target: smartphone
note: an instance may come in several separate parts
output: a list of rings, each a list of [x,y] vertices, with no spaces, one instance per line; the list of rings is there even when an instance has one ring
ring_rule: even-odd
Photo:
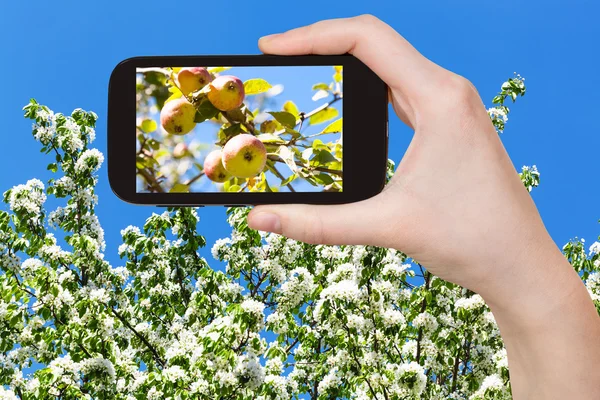
[[[314,55],[296,56],[245,55],[241,56],[163,56],[130,58],[118,64],[110,76],[108,114],[108,171],[111,188],[118,197],[130,203],[167,206],[248,205],[283,203],[334,204],[360,201],[381,192],[386,181],[388,91],[384,82],[363,63],[351,55],[320,56]]]

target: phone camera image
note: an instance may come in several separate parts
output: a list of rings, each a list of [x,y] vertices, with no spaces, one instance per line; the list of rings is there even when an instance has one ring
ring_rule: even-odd
[[[202,66],[184,67],[158,66],[135,67],[135,117],[136,121],[135,182],[137,193],[222,193],[343,192],[343,105],[344,71],[341,65],[271,66]]]

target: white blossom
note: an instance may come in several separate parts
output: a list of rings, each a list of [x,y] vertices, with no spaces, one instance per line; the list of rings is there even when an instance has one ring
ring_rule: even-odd
[[[104,156],[99,150],[95,149],[88,149],[83,152],[80,156],[75,164],[75,170],[80,174],[93,172],[98,170],[101,166],[104,161]]]

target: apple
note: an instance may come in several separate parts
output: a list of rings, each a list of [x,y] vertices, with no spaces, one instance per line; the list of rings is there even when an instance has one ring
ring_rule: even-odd
[[[178,72],[177,77],[178,85],[184,95],[188,95],[191,93],[201,89],[212,80],[212,76],[205,68],[201,67],[191,67],[189,68],[183,68]]]
[[[194,120],[196,114],[196,110],[193,105],[183,98],[179,98],[165,103],[161,111],[160,116],[161,124],[167,133],[177,135],[183,135],[188,133],[193,130],[196,124]]]
[[[173,151],[173,157],[178,159],[182,158],[188,154],[188,148],[186,144],[186,143],[181,142],[183,143],[178,143],[175,147]]]
[[[225,168],[231,175],[240,178],[249,178],[258,175],[265,167],[267,156],[266,148],[262,142],[254,136],[250,134],[239,134],[228,141],[223,148],[222,153],[222,161]]]
[[[214,150],[206,156],[203,167],[205,175],[212,181],[221,183],[226,181],[232,176],[224,167],[222,161],[222,154],[221,150]]]
[[[207,96],[210,102],[218,109],[222,111],[229,111],[238,108],[244,100],[245,94],[243,83],[239,78],[229,75],[217,76],[213,81],[209,83],[209,89],[207,93]]]

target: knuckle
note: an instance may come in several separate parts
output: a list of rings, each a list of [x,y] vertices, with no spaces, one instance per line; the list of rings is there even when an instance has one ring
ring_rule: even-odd
[[[458,116],[464,119],[470,119],[479,115],[484,110],[484,106],[476,89],[472,83],[467,79],[459,75],[452,73],[447,73],[443,78],[438,81],[435,91],[437,94],[431,97],[429,102],[425,107],[438,114]]]
[[[321,218],[317,215],[312,214],[312,217],[305,219],[304,230],[303,238],[304,236],[306,243],[315,245],[318,244],[327,244],[325,235],[323,222]]]
[[[363,14],[353,18],[358,22],[364,24],[372,25],[377,24],[381,22],[378,18],[371,14]]]
[[[452,98],[459,102],[471,102],[479,98],[476,90],[473,84],[467,79],[461,76],[455,74],[451,74],[447,79],[445,83],[446,89],[446,93]]]

